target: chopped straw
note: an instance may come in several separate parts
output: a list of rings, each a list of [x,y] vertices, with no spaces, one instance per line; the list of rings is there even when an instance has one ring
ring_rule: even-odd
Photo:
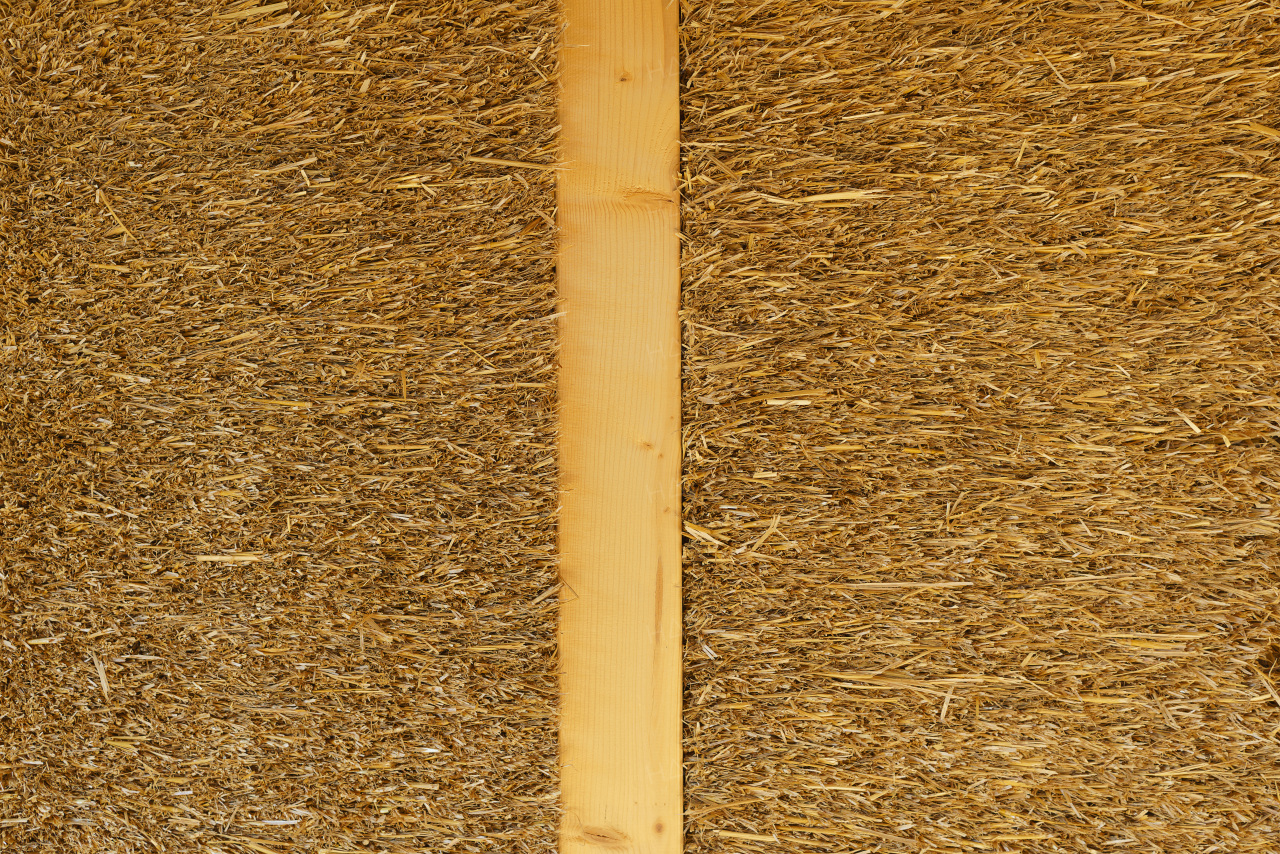
[[[316,3],[142,3],[0,3],[0,686],[0,850],[8,852],[294,852],[547,851],[556,831],[554,602],[555,566],[553,175],[511,164],[554,163],[556,14],[550,3],[404,2],[347,6]]]
[[[1280,19],[1273,8],[1230,0],[1159,4],[708,1],[684,8],[687,847],[690,852],[1274,852],[1280,829],[1280,367],[1280,159]],[[453,3],[160,5],[154,3],[0,4],[0,667],[0,848],[6,851],[553,851],[555,834],[553,235],[555,10],[548,5]]]
[[[1267,852],[1280,840],[1280,506],[1280,12],[1243,2],[1098,3],[808,2],[713,0],[684,7],[685,366],[687,570],[686,745],[690,852]]]

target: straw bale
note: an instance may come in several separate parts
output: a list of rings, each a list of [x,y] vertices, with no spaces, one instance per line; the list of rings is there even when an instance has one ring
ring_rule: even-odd
[[[554,303],[553,281],[554,7],[540,0],[362,3],[50,2],[0,2],[0,708],[0,851],[18,852],[548,851],[555,834]]]
[[[684,9],[688,845],[692,851],[1273,851],[1280,828],[1280,654],[1277,165],[1280,23],[1270,6],[1226,0],[1159,4],[707,1]],[[0,750],[0,847],[7,851],[549,851],[555,825],[551,201],[554,10],[526,3],[164,5],[0,2]]]
[[[1280,507],[1280,211],[1280,21],[1275,7],[1231,0],[1153,3],[709,0],[684,6],[684,157],[687,602],[686,715],[691,852],[1274,852],[1280,835]]]

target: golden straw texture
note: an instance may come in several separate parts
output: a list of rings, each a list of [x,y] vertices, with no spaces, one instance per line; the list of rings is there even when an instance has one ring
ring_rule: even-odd
[[[705,2],[684,6],[685,273],[686,743],[690,852],[1275,852],[1280,834],[1280,702],[1275,645],[1280,638],[1280,396],[1280,160],[1280,20],[1274,7],[1238,2]]]
[[[0,677],[0,850],[7,852],[291,852],[550,851],[555,838],[555,568],[553,187],[555,8],[542,2],[403,2],[376,5],[144,3],[5,3],[0,14]]]
[[[707,2],[683,9],[687,849],[700,854],[813,851],[1274,853],[1280,829],[1280,396],[1280,166],[1280,21],[1273,7],[1251,2]],[[555,10],[526,4],[175,5],[0,2],[0,772],[0,847],[7,852],[551,851],[555,836],[554,508],[551,245]]]

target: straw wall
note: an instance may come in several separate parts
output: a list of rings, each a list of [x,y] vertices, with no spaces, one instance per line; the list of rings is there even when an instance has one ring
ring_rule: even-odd
[[[1271,852],[1280,829],[1280,562],[1278,187],[1280,21],[1270,7],[1237,3],[708,2],[684,8],[688,850],[697,852],[1010,851]],[[278,5],[5,4],[0,31],[0,848],[17,852],[552,851],[555,835],[553,207],[549,172],[522,165],[554,162],[554,17],[550,4],[404,3],[348,8],[299,1]]]
[[[1280,671],[1267,678],[1280,639],[1279,250],[1280,24],[1273,8],[1237,3],[1131,3],[711,2],[685,6],[686,275],[687,763],[692,851],[1274,852],[1280,827]]]
[[[301,1],[250,9],[244,4],[92,3],[16,4],[0,16],[0,527],[0,848],[7,852],[547,851],[555,830],[554,509],[553,187],[547,171],[467,159],[554,160],[554,13],[549,3],[415,2],[350,7]]]

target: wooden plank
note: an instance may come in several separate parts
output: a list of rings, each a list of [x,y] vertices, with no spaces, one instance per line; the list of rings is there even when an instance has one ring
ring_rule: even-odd
[[[677,188],[679,117],[677,7],[675,0],[563,0],[558,274],[561,300],[560,449],[562,504],[560,520],[561,590],[560,648],[562,820],[560,854],[620,852],[675,854],[682,849],[681,702],[679,210]]]

